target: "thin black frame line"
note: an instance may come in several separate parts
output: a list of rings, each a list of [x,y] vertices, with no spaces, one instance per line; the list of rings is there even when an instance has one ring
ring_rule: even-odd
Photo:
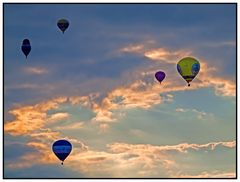
[[[237,150],[238,140],[238,123],[237,125],[238,117],[238,113],[237,115],[238,108],[238,104],[237,100],[238,94],[237,95],[238,91],[238,75],[237,77],[238,73],[237,75],[238,71],[237,69],[238,65],[238,52],[237,54],[238,46],[237,42],[238,40],[238,32],[237,34],[238,30],[238,4],[236,4],[235,8],[236,8],[235,12],[236,10],[236,43],[235,41],[236,47],[236,150],[235,148],[236,152],[236,179],[238,179],[238,164],[237,166],[238,160],[238,154]]]
[[[109,4],[113,5],[118,4],[129,4],[127,5],[132,4],[134,5],[139,4],[170,4],[168,5],[177,4],[193,4],[191,5],[198,4],[236,4],[238,3],[230,2],[229,3],[223,2],[225,3],[221,2],[217,3],[218,2],[213,3],[215,2],[192,2],[186,3],[188,2],[179,3],[175,2],[177,3],[162,2],[156,3],[158,2],[141,2],[143,3],[135,2],[118,2],[114,3],[106,2],[101,3],[97,2],[78,2],[80,3],[72,2],[63,2],[59,3],[55,2],[37,2],[32,3],[24,2],[20,3],[12,2],[14,3],[9,2],[6,2],[2,4],[25,4],[23,5],[30,4],[28,5],[33,4],[37,4],[35,5],[42,4],[54,4],[52,5],[61,4],[86,4],[90,5],[99,4]]]

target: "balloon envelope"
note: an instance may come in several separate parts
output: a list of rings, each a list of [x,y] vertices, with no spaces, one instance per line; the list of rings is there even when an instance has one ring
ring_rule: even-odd
[[[188,84],[189,87],[191,85],[189,84],[196,76],[200,70],[200,63],[194,58],[190,57],[186,57],[182,59],[178,62],[177,67],[177,69],[180,75],[185,79]]]
[[[164,72],[160,71],[159,71],[155,73],[155,77],[160,83],[164,80],[165,76],[166,76]]]
[[[58,28],[64,33],[65,31],[69,26],[69,22],[65,19],[60,19],[57,23]]]
[[[22,51],[26,57],[26,59],[29,53],[30,53],[31,49],[30,41],[28,39],[24,39],[22,43],[21,50],[22,48]]]
[[[52,146],[52,149],[54,153],[59,159],[60,161],[61,159],[62,163],[63,165],[63,161],[67,158],[70,153],[72,149],[72,147],[71,143],[66,140],[59,140],[55,142],[54,142]]]

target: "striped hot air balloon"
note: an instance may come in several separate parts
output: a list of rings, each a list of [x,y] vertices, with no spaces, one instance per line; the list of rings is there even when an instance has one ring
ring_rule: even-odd
[[[200,70],[200,64],[197,59],[190,57],[186,57],[182,59],[177,63],[177,70],[181,76],[182,76],[184,80],[185,79],[188,84],[188,86],[190,86],[190,82],[194,79],[199,72]]]
[[[52,149],[54,153],[58,158],[58,159],[62,161],[61,165],[62,163],[62,166],[65,159],[66,159],[71,152],[72,148],[72,146],[70,142],[66,140],[59,140],[55,142],[54,142],[52,146]]]

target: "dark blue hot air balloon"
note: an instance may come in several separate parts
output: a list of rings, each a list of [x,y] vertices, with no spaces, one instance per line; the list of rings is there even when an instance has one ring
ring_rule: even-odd
[[[26,58],[26,60],[29,53],[30,53],[31,49],[30,41],[28,39],[24,39],[22,43],[22,47],[21,48],[23,53],[25,54]]]
[[[161,83],[164,79],[166,75],[163,71],[159,71],[155,73],[155,77],[160,83],[161,85]]]
[[[66,140],[59,140],[55,142],[54,142],[52,146],[52,149],[54,153],[58,158],[58,159],[62,161],[61,165],[62,163],[62,166],[65,159],[66,159],[71,152],[72,148],[72,147],[71,143]]]
[[[65,31],[69,26],[69,22],[65,19],[61,19],[59,20],[58,20],[57,24],[58,28],[62,31],[63,34]]]

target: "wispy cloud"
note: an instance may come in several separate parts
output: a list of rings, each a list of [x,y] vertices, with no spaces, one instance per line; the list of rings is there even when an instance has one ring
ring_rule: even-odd
[[[228,96],[235,96],[236,92],[236,85],[234,82],[209,74],[217,69],[212,67],[208,67],[206,63],[203,60],[202,64],[202,71],[194,82],[190,88],[189,88],[177,80],[182,78],[176,78],[176,76],[167,75],[166,81],[161,85],[155,81],[152,72],[147,71],[147,73],[143,74],[145,72],[139,72],[139,79],[128,85],[117,88],[109,92],[107,96],[103,99],[101,103],[93,109],[97,115],[93,120],[100,122],[112,122],[116,121],[116,116],[113,111],[117,111],[127,109],[139,108],[144,109],[149,109],[155,105],[163,103],[165,101],[174,101],[171,93],[180,91],[189,90],[193,90],[201,88],[205,88],[214,87],[217,95]],[[201,119],[205,117],[207,113],[201,111],[193,110],[193,112],[197,113],[199,118]],[[164,98],[162,95],[164,94],[168,95]],[[151,79],[148,79],[149,75],[151,76]],[[100,109],[98,108],[100,105]]]
[[[24,67],[24,72],[28,74],[34,74],[39,75],[48,73],[48,70],[46,68],[36,67],[26,67],[25,69]]]
[[[140,54],[148,58],[149,58],[149,60],[166,62],[167,63],[174,64],[176,59],[180,59],[185,56],[188,56],[192,54],[192,51],[188,50],[177,50],[177,51],[166,49],[168,48],[162,47],[155,48],[151,47],[155,44],[155,41],[146,41],[145,43],[133,44],[131,44],[127,46],[120,49],[120,52],[123,52]]]
[[[189,110],[181,108],[176,108],[176,112],[187,112]]]
[[[96,104],[94,108],[93,106],[93,110],[96,114],[96,117],[92,119],[94,121],[100,123],[98,124],[105,123],[116,122],[118,117],[121,117],[125,115],[122,113],[124,109],[130,109],[137,108],[148,109],[154,105],[158,104],[162,102],[162,100],[158,92],[152,92],[151,87],[148,89],[144,82],[140,81],[137,81],[132,84],[126,87],[121,87],[111,91],[108,94],[98,105]],[[105,127],[106,129],[106,125],[104,125]],[[120,114],[115,114],[118,113]]]
[[[60,138],[64,138],[60,132],[56,132],[53,130],[68,130],[81,129],[85,126],[82,122],[76,123],[75,121],[65,125],[48,128],[49,122],[54,123],[61,120],[69,119],[69,113],[64,111],[51,114],[48,112],[57,110],[61,104],[81,105],[90,109],[96,115],[91,119],[92,123],[97,123],[102,132],[109,129],[109,124],[113,122],[117,122],[119,118],[124,117],[126,110],[134,109],[138,108],[147,110],[156,105],[166,102],[171,102],[174,100],[172,93],[185,90],[191,90],[201,88],[213,87],[217,95],[228,96],[235,96],[236,88],[236,84],[233,82],[212,74],[218,69],[214,67],[209,67],[206,61],[201,61],[201,70],[194,84],[189,88],[177,80],[177,76],[168,75],[162,86],[154,79],[153,74],[155,70],[147,68],[137,72],[137,79],[127,85],[117,87],[111,90],[103,97],[98,92],[83,96],[61,97],[53,99],[33,105],[25,106],[20,106],[9,111],[15,118],[7,122],[4,126],[5,133],[14,136],[29,136],[31,141],[26,144],[38,151],[29,153],[20,157],[18,161],[6,164],[10,168],[26,168],[38,164],[51,164],[59,162],[53,154],[50,147],[53,141]],[[170,145],[156,146],[144,144],[139,144],[115,143],[107,145],[108,150],[104,151],[99,151],[88,147],[80,141],[70,137],[65,137],[73,142],[78,148],[74,150],[71,156],[67,159],[69,167],[85,173],[91,176],[99,177],[103,175],[114,177],[123,177],[122,174],[126,177],[132,177],[139,175],[144,177],[149,176],[162,176],[171,177],[171,170],[180,171],[181,164],[170,154],[173,152],[183,154],[188,154],[191,150],[195,151],[206,150],[215,150],[218,146],[230,149],[236,146],[236,141],[224,142],[212,142],[205,144],[195,144],[183,143],[176,145]],[[157,48],[145,50],[143,46],[134,46],[122,51],[130,53],[132,52],[143,55],[151,60],[163,63],[166,68],[170,65],[186,52],[184,50],[172,51],[165,48]],[[176,111],[181,112],[195,112],[200,119],[204,118],[208,113],[194,109],[177,108]],[[132,134],[139,135],[145,135],[141,130],[132,130]],[[179,173],[179,177],[186,174]],[[163,174],[158,174],[160,170]],[[208,174],[213,176],[217,174]],[[199,175],[207,175],[205,174],[196,174]]]
[[[205,150],[215,151],[217,146],[223,147],[227,150],[236,147],[236,141],[230,141],[228,142],[212,142],[204,144],[193,144],[183,143],[176,145],[167,145],[157,146],[146,144],[138,144],[116,143],[106,145],[109,148],[105,151],[101,151],[90,149],[82,143],[79,143],[78,148],[75,147],[72,154],[68,158],[65,164],[65,167],[85,174],[92,177],[135,177],[137,176],[148,177],[152,176],[157,177],[161,176],[182,178],[187,177],[197,177],[201,178],[206,173],[197,174],[197,175],[190,173],[187,175],[182,173],[182,164],[178,159],[174,157],[177,154],[182,156],[182,158],[187,157],[191,154],[192,151],[207,151]],[[28,153],[20,158],[19,162],[11,163],[7,166],[13,168],[27,168],[37,164],[52,164],[57,162],[56,158],[50,150],[47,144],[36,142],[29,142],[27,145],[36,149],[38,151],[34,153]],[[208,173],[209,178],[213,177],[220,178],[227,172],[215,172],[213,173]],[[224,176],[228,177],[234,176],[234,172],[231,172],[231,175],[224,175]],[[38,159],[30,162],[29,159],[33,159],[37,157]],[[76,143],[76,140],[72,141]]]
[[[48,121],[48,123],[53,123],[58,121],[65,120],[69,118],[69,113],[63,112],[65,113],[57,113],[53,114],[47,119]]]
[[[192,54],[191,51],[182,50],[174,51],[170,51],[165,48],[157,48],[148,51],[144,53],[145,57],[149,58],[151,60],[157,61],[161,61],[172,64],[176,64],[176,59],[181,59],[183,57],[188,56]]]
[[[24,83],[22,84],[18,84],[6,86],[5,90],[6,88],[6,90],[15,89],[40,89],[40,86],[38,84],[28,83]]]
[[[173,175],[173,177],[180,178],[235,178],[236,176],[236,172],[229,172],[214,170],[216,171],[209,171],[211,172],[206,171],[202,172],[199,174],[184,174],[178,173],[177,175]]]
[[[215,42],[211,42],[201,43],[200,46],[210,47],[214,48],[225,47],[235,47],[236,45],[236,41],[232,40],[234,41],[228,40],[230,41],[225,41]]]
[[[35,132],[30,133],[27,135],[33,139],[33,140],[45,142],[46,141],[53,141],[59,138],[60,138],[60,133],[55,131],[52,131],[52,130],[48,128],[43,128],[45,129],[40,129],[35,131]]]
[[[195,109],[192,109],[192,111],[196,113],[198,118],[199,119],[203,119],[208,115],[214,116],[212,115],[214,114],[203,112],[205,111],[199,111]]]
[[[11,121],[7,121],[7,122],[4,127],[5,132],[15,136],[20,135],[26,135],[39,129],[43,128],[46,123],[47,119],[47,113],[45,113],[49,110],[58,108],[59,104],[65,102],[67,98],[61,97],[44,102],[31,106],[25,106],[14,109],[8,112],[11,114],[15,116],[16,117],[15,119]]]
[[[48,128],[49,122],[52,124],[57,121],[68,118],[69,114],[65,112],[50,114],[47,112],[57,110],[61,104],[68,102],[69,98],[65,97],[60,97],[53,99],[30,106],[19,106],[13,110],[9,111],[15,118],[11,121],[7,121],[4,127],[4,133],[14,136],[22,136],[29,137],[30,142],[27,142],[27,146],[31,147],[37,150],[37,152],[31,152],[19,157],[19,162],[9,163],[7,166],[11,168],[31,167],[33,165],[41,163],[50,163],[56,161],[56,157],[52,154],[51,147],[52,143],[60,138],[65,138],[72,142],[76,146],[80,147],[83,151],[87,148],[82,142],[77,140],[70,137],[63,137],[61,133],[53,130],[55,129]],[[78,126],[78,129],[83,126],[83,123],[72,123],[63,127],[66,129],[74,129]]]
[[[215,89],[215,93],[218,95],[227,96],[235,96],[236,94],[236,83],[233,82],[235,81],[228,80],[222,77],[217,75],[218,68],[216,67],[209,66],[206,60],[198,59],[200,60],[201,68],[197,78],[193,81],[198,83],[197,84],[193,84],[190,89],[195,89],[205,87],[212,87]],[[148,45],[142,44],[136,44],[133,46],[137,47],[141,45],[145,45],[146,49],[143,49],[147,51],[139,51],[141,52],[132,51],[133,54],[139,54],[141,55],[149,58],[149,60],[158,61],[162,63],[161,68],[167,70],[168,70],[171,65],[172,67],[172,64],[177,64],[178,61],[183,57],[187,56],[191,56],[195,57],[193,51],[189,50],[171,50],[164,47],[150,48],[148,48]],[[172,82],[168,83],[172,85],[172,90],[174,90],[174,88],[179,89],[179,84],[175,81],[177,77],[174,77],[168,74],[167,73],[167,78]],[[156,70],[152,71],[150,70],[146,70],[142,72],[141,71],[141,75],[145,75],[151,74],[153,75]],[[129,52],[131,52],[131,49],[129,49]],[[232,42],[229,43],[232,44]],[[177,71],[176,74],[178,74]],[[171,77],[173,78],[168,78]]]
[[[199,76],[194,82],[196,82],[189,88],[184,85],[180,82],[176,81],[176,76],[168,75],[165,82],[161,85],[154,80],[153,75],[150,74],[152,78],[149,81],[149,73],[143,74],[143,72],[139,72],[139,79],[128,85],[124,87],[123,86],[110,91],[106,97],[102,101],[99,105],[96,105],[93,109],[96,114],[97,114],[95,119],[94,117],[94,121],[101,122],[116,122],[116,116],[113,112],[114,110],[116,111],[124,109],[131,109],[136,108],[149,109],[155,105],[163,103],[165,101],[171,102],[173,99],[171,93],[180,91],[189,90],[193,90],[201,88],[205,88],[214,87],[217,95],[228,96],[235,96],[236,92],[236,85],[234,82],[209,74],[217,68],[208,67],[206,63],[202,61],[202,71]],[[206,113],[195,110],[192,111],[196,113],[200,119],[207,115]],[[163,98],[162,94],[166,94],[167,96]]]
[[[66,125],[54,127],[51,129],[46,127],[50,117],[55,121],[70,116],[66,112],[47,114],[50,110],[53,111],[58,109],[61,104],[69,103],[74,105],[79,104],[85,107],[92,108],[92,111],[96,112],[121,109],[134,108],[138,107],[143,109],[147,109],[153,105],[161,102],[161,99],[156,99],[154,94],[152,98],[152,92],[162,88],[157,84],[149,88],[142,87],[145,83],[137,82],[130,87],[118,89],[113,91],[98,104],[95,101],[99,96],[94,94],[87,97],[61,97],[44,102],[36,104],[32,106],[24,106],[13,109],[10,113],[14,115],[15,119],[8,121],[5,125],[5,133],[15,136],[29,136],[31,141],[27,143],[27,146],[34,148],[37,152],[30,152],[19,157],[19,159],[13,163],[8,163],[6,167],[13,168],[28,168],[34,165],[43,164],[53,164],[59,162],[51,150],[51,145],[56,139],[65,138],[71,141],[74,145],[73,153],[69,157],[66,163],[70,168],[88,175],[98,177],[103,174],[108,177],[132,177],[139,175],[144,177],[151,176],[162,176],[171,177],[171,170],[180,171],[181,165],[176,159],[172,158],[172,153],[187,154],[192,151],[209,150],[214,150],[218,147],[231,148],[235,148],[236,141],[220,142],[212,142],[204,144],[195,144],[183,143],[176,145],[167,145],[157,146],[146,144],[113,143],[107,145],[108,150],[104,151],[100,151],[90,148],[80,141],[71,137],[62,137],[60,132],[55,132],[54,129],[63,130],[71,130],[84,127],[82,122],[78,123],[74,122]],[[109,127],[108,122],[113,122],[106,120],[98,121],[101,130],[105,130]],[[132,134],[137,135],[144,135],[145,133],[140,130],[131,130]],[[179,112],[187,110],[182,108],[177,108]],[[198,113],[198,110],[189,110],[189,111]],[[38,158],[33,162],[28,159]],[[166,97],[173,98],[171,94]],[[116,116],[114,113],[108,117]],[[144,98],[148,98],[146,103]],[[136,105],[131,105],[133,101]],[[179,173],[179,177],[184,174]],[[159,170],[163,172],[160,175]],[[123,100],[127,98],[126,102]]]
[[[132,129],[131,131],[130,129],[130,134],[134,135],[138,137],[143,137],[147,134],[143,131],[138,129]]]
[[[84,122],[75,122],[70,124],[59,126],[53,127],[54,130],[59,130],[57,131],[66,130],[76,130],[80,129],[84,127]]]
[[[134,107],[139,107],[146,109],[152,105],[152,102],[146,103],[139,97],[143,96],[140,93],[137,97],[131,94],[133,90],[138,90],[139,86],[138,84],[133,84],[130,90],[124,88],[123,92],[118,89],[108,95],[100,105],[96,105],[89,100],[94,99],[96,95],[89,98],[84,97],[80,98],[69,98],[63,97],[54,99],[31,106],[18,107],[10,112],[16,117],[14,120],[10,121],[5,124],[5,133],[15,136],[26,136],[30,137],[31,141],[27,143],[27,146],[34,148],[37,152],[30,152],[21,156],[16,161],[7,163],[7,168],[28,168],[34,165],[43,164],[51,164],[58,163],[58,159],[54,155],[51,150],[51,145],[56,139],[65,138],[71,141],[74,146],[74,150],[66,162],[67,167],[93,177],[105,176],[106,177],[133,177],[139,175],[144,177],[149,176],[162,176],[171,177],[171,170],[180,171],[181,165],[176,159],[172,158],[172,152],[183,154],[188,154],[191,150],[195,151],[204,150],[215,150],[218,146],[226,148],[233,148],[237,145],[235,141],[221,142],[212,142],[204,144],[195,144],[183,143],[176,145],[167,145],[157,146],[146,144],[113,143],[107,145],[108,150],[104,151],[100,151],[90,148],[80,141],[71,137],[62,137],[60,133],[46,127],[47,123],[46,122],[47,118],[53,118],[57,119],[68,116],[66,114],[56,115],[56,113],[51,115],[47,114],[49,110],[53,111],[59,108],[60,104],[68,102],[74,104],[82,104],[86,106],[96,107],[95,110],[97,112],[101,105],[103,109],[116,109],[120,107],[127,107],[132,106],[130,102],[134,102],[140,105],[134,105]],[[72,123],[63,127],[66,129],[72,129],[84,126],[82,123]],[[119,96],[119,92],[122,97],[122,93],[126,94],[127,101],[123,102],[122,98],[115,98]],[[100,126],[103,130],[109,127],[105,122],[100,122]],[[146,96],[149,91],[144,89],[141,89],[142,94]],[[132,132],[135,134],[140,135],[144,134],[136,130]],[[111,103],[116,103],[120,102],[121,104],[115,105]],[[151,99],[151,93],[147,98]],[[156,103],[156,98],[152,100]],[[158,171],[162,171],[161,175]]]
[[[104,98],[100,99],[100,93],[93,93],[83,96],[73,96],[68,98],[71,104],[81,104],[82,106],[90,108],[96,115],[92,120],[95,123],[101,124],[101,128],[107,129],[108,128],[107,124],[118,121],[118,117],[122,117],[125,109],[141,108],[142,109],[149,109],[153,106],[161,103],[173,101],[173,97],[168,97],[173,92],[203,88],[207,88],[211,87],[215,89],[215,94],[223,96],[236,96],[236,83],[230,80],[215,75],[218,69],[215,67],[210,67],[205,60],[200,60],[201,64],[201,69],[199,74],[190,88],[186,87],[182,79],[178,73],[174,74],[168,74],[168,70],[173,71],[172,64],[176,64],[180,57],[193,53],[189,50],[171,50],[164,47],[159,47],[153,48],[149,46],[149,43],[141,43],[139,44],[131,44],[121,49],[122,51],[147,56],[151,60],[158,61],[162,64],[162,68],[166,70],[167,76],[162,85],[158,84],[154,77],[154,73],[157,69],[151,67],[136,71],[135,74],[136,79],[131,82],[130,84],[116,87],[106,93]],[[23,85],[24,89],[29,87],[35,89],[39,88],[39,85],[29,84],[31,85]],[[153,42],[150,46],[154,46]],[[51,86],[47,89],[51,90]],[[205,116],[203,112],[201,116]],[[164,93],[167,96],[163,96]]]
[[[121,52],[130,52],[131,53],[132,52],[139,53],[143,51],[144,49],[144,45],[142,44],[134,44],[136,45],[132,44],[130,45],[129,45],[120,49]]]
[[[117,153],[125,152],[130,151],[150,151],[154,153],[165,151],[173,151],[183,153],[187,153],[189,149],[198,150],[214,150],[217,146],[221,146],[229,148],[232,148],[236,146],[236,141],[233,141],[229,142],[213,142],[205,144],[194,144],[182,143],[177,145],[173,145],[157,146],[140,144],[138,145],[134,145],[123,143],[116,143],[109,145],[108,146],[112,152]]]
[[[225,78],[218,76],[217,76],[213,73],[216,73],[218,69],[215,67],[209,67],[206,61],[202,61],[201,64],[201,70],[198,77],[198,81],[200,81],[200,83],[197,83],[202,87],[213,87],[215,90],[216,95],[229,96],[235,96],[236,94],[236,84],[234,81],[225,79]]]
[[[91,111],[97,115],[91,119],[94,123],[98,123],[103,130],[108,129],[108,123],[117,122],[118,118],[124,116],[124,110],[138,108],[145,109],[149,109],[155,105],[173,101],[172,92],[184,91],[185,90],[190,90],[213,87],[217,95],[228,96],[235,96],[236,92],[236,85],[233,81],[224,79],[213,74],[217,71],[217,68],[208,66],[207,62],[201,59],[201,71],[190,88],[186,87],[186,85],[179,81],[182,78],[177,74],[167,74],[167,78],[164,80],[164,84],[160,85],[155,79],[153,75],[155,70],[147,68],[136,72],[136,79],[128,85],[116,87],[108,92],[105,97],[101,98],[99,93],[94,93],[84,96],[74,96],[67,98],[72,105],[80,104],[91,109]],[[173,63],[167,60],[178,60],[178,57],[186,53],[182,50],[172,51],[165,48],[154,48],[147,51],[159,52],[159,49],[163,57],[163,68],[171,69],[167,67]],[[202,112],[194,111],[199,114],[199,118],[202,118],[207,114]],[[129,47],[142,47],[142,44],[138,45],[132,45]],[[136,54],[140,54],[145,55],[141,51]],[[127,47],[130,53],[132,48]],[[6,128],[9,129],[10,125],[7,125]],[[150,56],[149,59],[156,59]],[[57,116],[51,116],[52,119]],[[45,115],[42,116],[44,119]]]
[[[197,118],[201,120],[205,119],[206,118],[212,117],[215,116],[211,113],[207,113],[203,111],[199,111],[196,109],[192,109],[180,108],[176,108],[176,110],[174,111],[179,112],[191,112],[197,114]]]

